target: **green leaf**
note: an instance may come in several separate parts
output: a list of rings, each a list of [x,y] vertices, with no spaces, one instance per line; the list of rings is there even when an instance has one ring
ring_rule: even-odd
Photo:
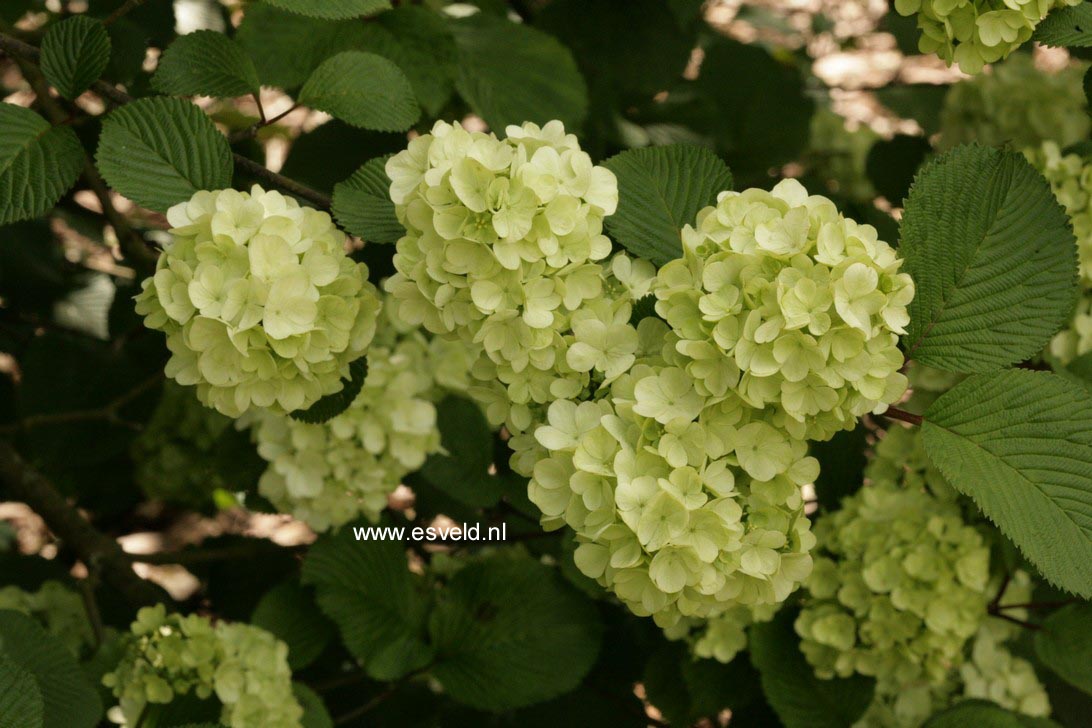
[[[330,39],[336,31],[339,22],[305,17],[284,11],[262,2],[248,4],[236,34],[236,40],[248,53],[256,66],[261,84],[293,90],[301,86],[313,70],[330,54],[326,52]]]
[[[823,680],[817,678],[799,649],[799,638],[791,626],[796,614],[783,609],[772,622],[755,624],[750,629],[749,641],[752,661],[760,673],[762,686],[768,701],[786,728],[849,728],[859,719],[872,700],[874,681],[859,675],[850,678]]]
[[[491,428],[478,406],[468,399],[452,395],[444,398],[437,406],[437,416],[444,452],[431,455],[420,470],[420,475],[445,494],[471,506],[487,506],[496,504],[500,496],[500,483],[487,472],[493,463],[493,441]]]
[[[391,540],[355,541],[351,527],[337,533],[321,538],[310,550],[303,564],[302,581],[315,586],[319,607],[337,626],[347,649],[362,661],[367,674],[378,680],[394,680],[429,663],[434,653],[424,638],[429,604],[419,578],[409,570],[403,546],[400,542]]]
[[[349,378],[341,380],[343,386],[340,391],[324,396],[306,409],[290,412],[289,416],[299,421],[314,424],[321,424],[344,412],[349,407],[359,394],[364,384],[368,370],[368,365],[366,357],[360,357],[349,364],[350,370]]]
[[[680,144],[668,146],[629,150],[607,160],[604,165],[618,177],[619,201],[617,213],[604,219],[608,232],[631,253],[660,265],[683,255],[680,232],[683,225],[694,224],[697,213],[706,206],[715,204],[718,193],[732,188],[732,172],[711,150],[702,147]]]
[[[918,169],[931,151],[931,146],[925,137],[898,134],[889,140],[878,140],[869,150],[866,161],[866,173],[878,193],[896,206],[900,206],[908,192]]]
[[[374,14],[391,8],[391,0],[265,0],[271,5],[291,12],[313,17],[332,19],[349,19]]]
[[[491,128],[499,133],[508,125],[530,122],[542,124],[554,119],[562,121],[570,131],[579,127],[587,114],[588,106],[587,86],[570,51],[555,38],[534,28],[491,15],[481,13],[452,23],[459,57],[456,87],[462,97]]]
[[[1092,393],[1078,383],[1047,373],[1020,369],[972,376],[938,399],[926,412],[922,433],[927,454],[956,489],[972,497],[978,506],[1053,584],[1087,598],[1092,595]]]
[[[1077,293],[1077,251],[1067,217],[1043,178],[1020,153],[976,146],[961,146],[929,163],[918,175],[908,197],[902,222],[900,247],[906,270],[914,279],[917,294],[909,307],[911,321],[903,341],[908,357],[940,369],[957,372],[985,372],[1034,357],[1071,315]]]
[[[1033,40],[1051,47],[1092,47],[1092,3],[1085,2],[1075,6],[1059,8],[1049,14],[1037,27],[1032,37]]]
[[[1009,711],[994,703],[985,700],[969,699],[960,702],[953,706],[934,715],[924,723],[923,728],[1049,728],[1058,724],[1046,718],[1034,718]]]
[[[389,60],[377,54],[354,51],[345,51],[325,60],[311,75],[299,93],[299,103],[328,113],[356,127],[381,131],[404,131],[418,120],[420,113],[412,87],[402,70]]]
[[[231,187],[232,157],[227,140],[200,108],[183,99],[154,97],[139,100],[113,111],[104,121],[96,158],[99,169],[106,181],[120,193],[142,206],[163,212],[173,205],[188,200],[198,190],[216,190]]]
[[[1040,661],[1071,684],[1092,696],[1092,673],[1089,669],[1092,664],[1092,604],[1078,603],[1061,608],[1049,616],[1035,634],[1035,649]]]
[[[251,619],[251,623],[268,631],[286,643],[289,649],[288,659],[290,667],[296,671],[309,665],[323,652],[333,635],[333,626],[316,611],[314,600],[293,578],[281,583],[264,594],[255,609]]]
[[[96,689],[87,680],[73,656],[59,640],[49,634],[33,619],[19,612],[0,610],[0,656],[32,675],[37,684],[44,706],[43,728],[94,728],[103,714],[103,708]]]
[[[111,54],[111,41],[105,26],[99,21],[84,15],[75,15],[50,26],[42,40],[40,64],[43,73],[50,84],[65,98],[74,99],[88,89],[106,70]]]
[[[194,96],[198,95],[230,98],[258,93],[260,89],[258,73],[253,61],[242,47],[224,34],[209,30],[201,30],[178,37],[164,52],[152,80],[152,85],[163,94],[183,96]]]
[[[358,49],[375,53],[389,59],[401,68],[411,83],[421,107],[431,116],[438,114],[453,94],[456,70],[455,61],[456,50],[454,39],[447,22],[438,14],[421,7],[405,5],[381,14],[371,22],[360,25],[354,44]]]
[[[350,233],[372,243],[393,243],[405,234],[405,229],[398,220],[390,196],[390,180],[385,171],[385,164],[390,155],[370,160],[362,166],[348,179],[336,185],[334,189],[332,211],[339,224]]]
[[[73,184],[80,173],[85,159],[83,149],[74,131],[69,127],[53,127],[43,118],[28,109],[3,102],[0,106],[0,225],[34,218],[45,214]]]
[[[0,728],[34,728],[42,725],[44,717],[44,704],[40,690],[34,676],[12,661],[0,655]]]
[[[480,709],[494,711],[520,707],[553,698],[575,688],[594,663],[599,650],[602,630],[594,604],[558,578],[555,572],[526,555],[501,553],[472,563],[457,572],[443,592],[428,622],[437,657],[431,673],[454,699]]]
[[[302,683],[294,682],[292,686],[294,695],[304,710],[304,714],[301,719],[301,728],[333,728],[334,724],[321,697],[314,691]]]
[[[809,443],[809,454],[820,462],[820,473],[815,483],[816,495],[821,506],[826,510],[837,510],[842,499],[858,490],[862,486],[864,470],[867,462],[866,456],[868,429],[864,424],[859,424],[855,429],[838,431],[830,440],[824,442],[814,441]]]

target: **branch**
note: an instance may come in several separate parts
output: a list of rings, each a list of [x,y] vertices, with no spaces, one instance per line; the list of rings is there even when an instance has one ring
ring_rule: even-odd
[[[124,4],[119,7],[104,20],[103,24],[108,26],[115,22],[144,3],[146,0],[127,0]]]
[[[274,172],[238,153],[233,153],[235,165],[241,170],[254,175],[276,186],[313,204],[322,210],[329,211],[333,203],[329,196],[305,186],[295,181]],[[40,56],[40,49],[0,32],[0,49],[14,58],[18,58],[38,64]],[[104,81],[100,80],[91,84],[91,90],[118,106],[133,102],[136,98]]]
[[[66,499],[47,478],[26,463],[9,442],[0,441],[0,481],[12,498],[25,503],[43,519],[51,531],[61,540],[91,569],[98,569],[104,580],[135,605],[148,605],[170,599],[157,586],[140,578],[132,569],[129,559],[115,540],[95,529]]]
[[[159,385],[162,381],[164,376],[162,372],[157,372],[102,407],[90,409],[32,415],[22,418],[13,425],[0,427],[0,434],[11,434],[18,431],[33,429],[37,427],[53,425],[97,421],[102,421],[135,429],[140,429],[120,416],[120,410],[143,394]]]
[[[889,407],[883,414],[884,416],[894,420],[906,422],[920,427],[924,421],[922,416],[917,414],[912,413],[893,407]]]

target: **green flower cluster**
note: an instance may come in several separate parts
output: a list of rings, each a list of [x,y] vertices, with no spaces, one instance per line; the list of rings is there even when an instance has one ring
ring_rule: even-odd
[[[362,390],[347,410],[324,424],[307,424],[286,416],[263,412],[258,415],[251,431],[261,456],[270,463],[259,483],[259,491],[280,510],[291,514],[320,531],[341,525],[362,515],[374,522],[387,505],[388,497],[406,474],[419,469],[429,455],[441,450],[435,403],[448,392],[466,392],[473,353],[461,340],[428,339],[419,331],[394,321],[388,306],[368,355],[369,368]]]
[[[964,73],[975,74],[981,72],[985,64],[999,61],[1030,39],[1034,30],[1052,9],[1080,4],[1081,0],[895,0],[895,10],[902,16],[917,15],[917,24],[922,34],[919,40],[919,49],[924,53],[934,53],[950,65],[955,62]]]
[[[962,697],[990,700],[1010,710],[1036,717],[1048,717],[1051,711],[1049,698],[1031,663],[1013,654],[1005,642],[1013,638],[1012,625],[996,620],[989,620],[980,629],[973,642],[969,658],[959,667],[959,678],[963,685]],[[1029,579],[1025,573],[1018,572],[1028,586],[1024,591],[1025,598],[1018,597],[1019,587],[1006,589],[1005,603],[1026,603],[1031,592]],[[1020,610],[1007,610],[1005,614],[1020,619],[1027,615]]]
[[[385,282],[400,319],[438,334],[453,335],[481,346],[485,360],[474,368],[479,379],[505,385],[507,402],[490,408],[494,418],[503,414],[513,431],[526,431],[536,416],[533,411],[557,399],[579,397],[588,385],[590,371],[612,378],[631,365],[637,340],[628,324],[629,308],[622,301],[603,299],[605,271],[597,262],[611,254],[611,242],[602,232],[603,217],[614,212],[618,197],[616,179],[609,170],[595,165],[559,121],[508,127],[506,140],[441,121],[386,163],[392,199],[408,233],[398,242],[394,263],[398,272]],[[625,259],[621,277],[652,278],[646,265]]]
[[[802,185],[791,179],[782,181],[770,192],[759,189],[721,193],[717,205],[700,211],[696,226],[682,230],[684,256],[661,267],[653,287],[657,313],[668,322],[679,339],[676,345],[696,397],[718,397],[734,390],[748,406],[784,413],[779,425],[796,439],[827,439],[839,430],[853,428],[858,417],[868,412],[881,413],[904,394],[907,384],[898,339],[909,319],[906,307],[915,293],[908,274],[898,273],[902,261],[888,244],[878,239],[876,229],[843,217],[828,198],[809,195]]]
[[[229,486],[210,461],[215,443],[232,423],[231,419],[201,405],[192,390],[167,381],[158,405],[146,427],[132,443],[131,452],[135,466],[134,478],[148,497],[199,507],[206,506],[215,490]]]
[[[47,632],[57,638],[74,654],[78,655],[93,643],[93,634],[81,596],[58,581],[44,581],[36,592],[29,592],[14,586],[0,587],[0,610],[14,610],[32,617],[42,624]]]
[[[953,85],[946,96],[941,114],[940,146],[946,150],[960,144],[976,142],[986,146],[1011,145],[1018,150],[1038,146],[1045,141],[1053,141],[1064,148],[1088,136],[1091,126],[1082,84],[1083,70],[1075,66],[1066,68],[1056,73],[1047,73],[1038,69],[1031,55],[1017,54],[1003,63],[993,66],[991,72]]]
[[[689,645],[691,653],[698,658],[713,659],[726,664],[730,662],[747,647],[748,641],[747,630],[752,624],[770,621],[775,615],[781,604],[765,604],[764,605],[738,606],[731,607],[714,617],[706,619],[682,619],[674,626],[665,630],[665,635],[670,639],[685,639]]]
[[[808,156],[808,167],[811,174],[828,182],[837,192],[854,201],[872,201],[876,196],[876,192],[866,172],[866,165],[869,152],[880,136],[864,123],[851,132],[846,125],[846,119],[827,107],[820,107],[812,117],[810,128],[810,138]]]
[[[345,253],[345,235],[336,228],[327,214],[301,206],[294,200],[256,186],[248,193],[232,190],[202,191],[167,212],[173,238],[158,259],[156,275],[144,281],[136,306],[148,327],[165,331],[172,356],[165,369],[168,376],[185,385],[196,385],[200,401],[235,418],[253,407],[288,412],[308,407],[324,395],[340,391],[351,361],[363,355],[374,333],[379,304],[363,263],[354,263]]]
[[[542,524],[548,528],[572,527],[577,535],[576,564],[581,571],[615,593],[636,615],[653,615],[660,627],[671,628],[681,619],[713,617],[736,605],[776,604],[784,600],[810,572],[813,540],[800,489],[818,475],[818,461],[807,456],[807,443],[789,435],[779,421],[783,414],[751,407],[729,388],[716,395],[702,394],[688,371],[678,337],[658,318],[644,318],[638,325],[638,359],[627,372],[600,386],[595,401],[558,400],[549,406],[547,422],[530,436],[512,439],[516,469],[531,467],[529,497],[543,513]]]
[[[214,695],[223,705],[220,721],[230,728],[300,728],[303,711],[293,694],[286,645],[264,630],[244,624],[211,623],[208,618],[197,615],[168,614],[162,604],[141,609],[132,625],[127,651],[115,671],[106,675],[103,682],[119,700],[119,705],[111,711],[111,719],[124,725],[133,725],[149,704],[168,704],[177,696],[192,693],[203,700]]]
[[[1092,164],[1087,164],[1078,154],[1063,155],[1055,142],[1046,142],[1039,149],[1025,151],[1031,161],[1047,178],[1056,197],[1065,209],[1069,217],[1077,240],[1082,296],[1069,326],[1051,340],[1049,351],[1065,364],[1092,350]]]

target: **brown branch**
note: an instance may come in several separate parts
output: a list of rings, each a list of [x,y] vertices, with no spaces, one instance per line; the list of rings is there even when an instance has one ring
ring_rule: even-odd
[[[97,569],[105,581],[135,605],[146,605],[170,600],[155,584],[140,578],[133,570],[129,559],[115,540],[95,529],[46,477],[25,462],[9,442],[0,441],[0,480],[10,497],[26,504],[42,518],[51,531],[87,565],[89,570]]]
[[[890,407],[883,413],[884,417],[909,423],[914,425],[921,426],[924,420],[921,415],[908,412],[895,407]]]
[[[103,21],[104,25],[109,26],[124,16],[144,3],[147,0],[127,0],[124,4],[120,6]]]

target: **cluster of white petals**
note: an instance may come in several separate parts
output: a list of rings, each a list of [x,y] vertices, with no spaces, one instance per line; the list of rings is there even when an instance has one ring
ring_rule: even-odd
[[[212,623],[204,616],[168,614],[161,604],[141,609],[132,625],[125,653],[116,669],[103,678],[104,685],[111,688],[120,703],[108,713],[111,720],[125,726],[137,726],[149,704],[168,704],[178,696],[192,694],[201,699],[216,697],[223,705],[220,721],[229,728],[300,728],[303,711],[293,693],[291,672],[287,661],[288,647],[267,631],[246,624]]]
[[[661,267],[654,285],[657,313],[667,321],[678,338],[676,347],[698,397],[718,397],[733,391],[750,407],[784,413],[780,425],[796,439],[827,439],[840,429],[851,429],[862,414],[881,413],[904,394],[907,385],[898,338],[909,321],[907,306],[915,293],[910,275],[898,272],[902,262],[890,245],[878,239],[876,229],[844,217],[829,199],[809,193],[792,179],[781,182],[769,192],[759,189],[720,193],[717,205],[700,211],[695,227],[687,226],[682,233],[684,256]]]
[[[345,253],[346,238],[325,213],[301,206],[294,200],[256,186],[248,193],[233,190],[201,191],[168,211],[172,237],[159,257],[155,276],[144,281],[136,310],[145,316],[145,325],[165,332],[171,355],[166,374],[184,385],[196,385],[199,400],[227,415],[236,418],[253,407],[288,412],[306,408],[325,395],[340,391],[351,362],[363,355],[374,333],[379,304],[363,263],[354,263]]]
[[[441,449],[435,403],[447,393],[467,392],[473,352],[461,340],[428,339],[417,329],[395,322],[387,312],[381,318],[377,335],[368,352],[368,372],[361,391],[347,410],[321,425],[307,423],[264,411],[255,418],[252,430],[259,454],[270,463],[259,483],[259,491],[282,512],[290,513],[320,532],[363,516],[374,522],[405,475],[419,469],[429,455]]]

